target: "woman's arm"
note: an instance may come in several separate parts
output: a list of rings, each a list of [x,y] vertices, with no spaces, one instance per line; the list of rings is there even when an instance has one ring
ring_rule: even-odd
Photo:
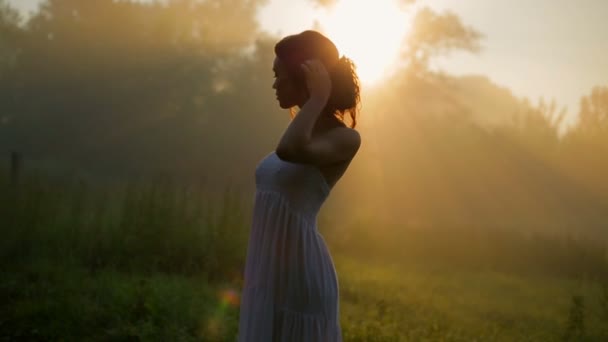
[[[312,139],[312,131],[319,116],[323,112],[331,92],[331,82],[327,70],[319,60],[307,61],[302,65],[305,75],[310,96],[285,131],[275,151],[278,157],[287,161],[320,165],[334,163],[352,158],[360,146],[360,136],[355,130],[348,128],[339,128]]]
[[[356,130],[349,128],[336,128],[324,134],[311,139],[306,143],[301,145],[293,146],[289,149],[285,148],[281,150],[277,149],[276,153],[279,158],[286,161],[318,165],[324,165],[331,164],[352,159],[359,149],[361,142],[360,135]]]

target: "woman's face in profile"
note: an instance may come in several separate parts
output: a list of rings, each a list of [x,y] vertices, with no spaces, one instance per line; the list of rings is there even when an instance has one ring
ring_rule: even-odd
[[[280,107],[286,109],[302,104],[304,95],[301,89],[297,87],[296,83],[290,75],[286,66],[278,57],[275,57],[273,64],[274,80],[273,87]]]

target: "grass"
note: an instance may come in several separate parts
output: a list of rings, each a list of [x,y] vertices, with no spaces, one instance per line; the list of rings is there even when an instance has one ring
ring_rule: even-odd
[[[0,329],[2,340],[87,341],[199,341],[224,340],[238,328],[238,308],[229,295],[237,290],[216,284],[212,286],[203,277],[189,277],[157,273],[137,274],[108,270],[97,271],[93,273],[75,265],[70,266],[53,263],[38,262],[34,264],[22,265],[18,268],[6,269],[2,272],[1,295],[5,299],[0,307]]]
[[[606,320],[601,315],[601,290],[597,283],[540,277],[536,278],[490,273],[441,272],[398,266],[363,263],[348,256],[334,255],[339,274],[341,297],[341,320],[344,341],[563,341],[566,334],[572,293],[576,293],[585,299],[585,323],[581,341],[603,341],[607,337],[605,329]],[[140,274],[107,269],[92,272],[80,266],[40,261],[3,269],[0,295],[6,299],[0,307],[0,330],[4,340],[99,341],[234,341],[238,325],[238,287],[233,283],[210,283],[204,277],[166,274],[157,272]]]
[[[582,281],[562,278],[523,276],[491,272],[479,272],[451,271],[447,268],[432,270],[412,265],[383,265],[368,263],[348,257],[336,256],[336,262],[340,279],[342,318],[345,340],[354,341],[562,341],[566,333],[572,294],[580,295],[587,302],[585,339],[591,341],[602,341],[608,336],[604,330],[607,321],[599,301],[602,295],[600,283],[593,281]]]
[[[106,188],[93,187],[77,181],[57,182],[42,178],[27,178],[16,189],[7,183],[0,183],[0,232],[3,238],[0,242],[0,341],[26,340],[65,341],[235,341],[238,325],[238,300],[248,236],[248,205],[233,188],[216,196],[199,187],[181,187],[167,181]],[[509,232],[494,238],[476,234],[474,242],[465,235],[449,239],[443,231],[427,231],[399,244],[368,232],[363,235],[351,234],[346,243],[327,233],[327,240],[336,264],[340,285],[341,324],[345,341],[608,341],[608,284],[599,276],[606,273],[606,261],[597,245],[555,240],[521,240]],[[348,246],[368,247],[366,251]]]

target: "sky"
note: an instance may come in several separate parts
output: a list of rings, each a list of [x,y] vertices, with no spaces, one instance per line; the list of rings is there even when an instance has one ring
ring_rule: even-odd
[[[453,74],[482,74],[488,76],[494,83],[509,88],[517,97],[525,97],[536,103],[541,98],[548,100],[555,99],[558,106],[567,108],[566,124],[574,123],[581,96],[588,95],[594,85],[608,85],[608,22],[605,17],[608,12],[608,0],[499,0],[422,0],[417,2],[416,6],[426,5],[438,11],[448,10],[457,14],[464,24],[471,26],[484,34],[482,51],[477,55],[458,53],[438,61],[437,66]],[[273,32],[296,32],[311,25],[312,12],[308,0],[271,0],[270,4],[260,15],[261,21]],[[366,26],[374,23],[360,23]],[[408,11],[415,11],[415,6]]]
[[[594,85],[608,85],[608,23],[605,19],[608,9],[608,0],[458,0],[419,0],[414,7],[410,7],[399,13],[403,18],[401,27],[406,27],[415,9],[425,4],[438,11],[449,10],[459,15],[463,23],[471,26],[484,34],[481,53],[477,55],[462,53],[454,54],[437,62],[437,66],[453,74],[482,74],[488,76],[494,83],[509,88],[517,97],[527,97],[535,104],[541,97],[547,100],[555,99],[560,107],[567,106],[566,124],[574,122],[581,96],[589,94]],[[329,10],[315,7],[311,0],[269,0],[269,4],[258,15],[262,28],[273,33],[289,34],[312,28],[316,20],[323,26],[332,18],[340,18],[336,13],[329,15]],[[388,21],[358,19],[344,20],[334,27],[334,32],[345,32],[373,28],[384,24],[389,25]],[[399,0],[372,1],[356,0],[336,0],[348,6],[337,6],[339,12],[348,12],[352,6],[361,5],[365,6]],[[40,0],[9,0],[12,4],[27,12],[35,9]],[[377,39],[368,41],[368,45],[382,41]],[[403,30],[391,38],[400,39],[397,35],[407,33]],[[391,12],[377,15],[393,15],[396,11]],[[374,16],[371,6],[367,14]],[[367,47],[367,51],[373,51],[373,47]]]

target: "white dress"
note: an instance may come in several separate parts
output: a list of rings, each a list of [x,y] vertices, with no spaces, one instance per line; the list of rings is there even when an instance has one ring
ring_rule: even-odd
[[[339,303],[338,280],[334,265],[326,244],[317,227],[317,214],[331,190],[318,168],[314,165],[285,162],[272,152],[260,161],[255,170],[256,188],[252,222],[248,246],[240,308],[238,342],[333,342],[342,341],[339,319]]]

